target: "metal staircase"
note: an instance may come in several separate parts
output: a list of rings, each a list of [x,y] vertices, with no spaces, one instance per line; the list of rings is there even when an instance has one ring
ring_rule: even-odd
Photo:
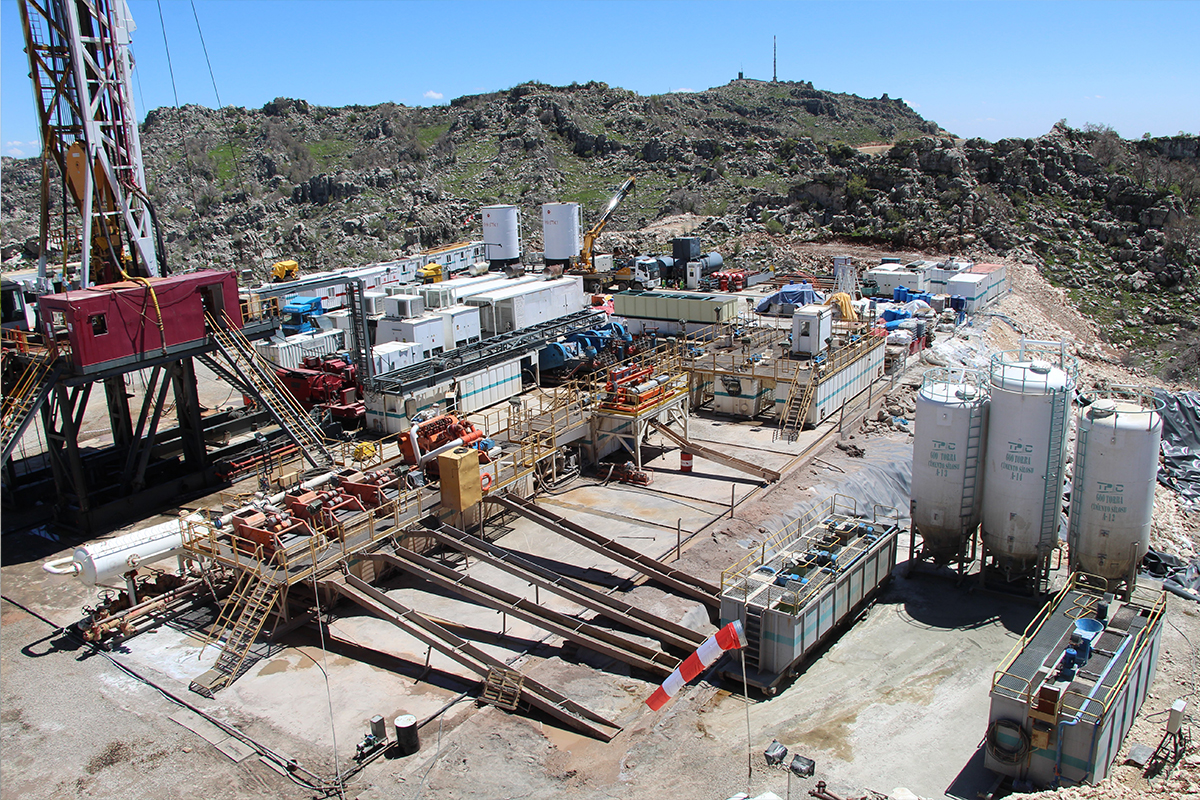
[[[273,579],[250,572],[244,572],[234,592],[226,602],[214,628],[216,632],[210,640],[219,638],[222,632],[228,631],[222,651],[213,667],[190,683],[190,690],[208,697],[231,683],[248,668],[247,657],[249,650],[263,627],[268,616],[276,604],[283,584]]]
[[[1045,591],[1048,587],[1051,554],[1057,544],[1061,507],[1066,425],[1068,421],[1070,390],[1055,391],[1051,406],[1051,422],[1047,445],[1047,458],[1043,504],[1043,513],[1039,538],[1038,591]]]
[[[794,373],[779,425],[773,433],[773,441],[783,438],[789,442],[796,442],[803,427],[813,400],[818,382],[814,372],[798,370]],[[809,376],[802,387],[799,381],[802,373]]]
[[[2,448],[1,464],[7,461],[34,417],[35,413],[48,396],[62,369],[62,364],[47,354],[33,357],[25,366],[11,387],[5,386],[0,421],[0,444]],[[5,364],[5,372],[9,365]]]
[[[373,363],[371,357],[371,341],[368,333],[363,281],[351,280],[346,283],[347,300],[350,311],[351,337],[350,347],[354,358],[358,376],[364,383],[369,381],[373,373]]]
[[[251,344],[222,312],[222,319],[219,323],[212,315],[208,315],[209,333],[231,368],[241,379],[242,383],[268,412],[285,433],[297,446],[313,467],[326,467],[333,463],[332,455],[327,448],[322,433],[310,416],[278,378],[274,367],[259,355]]]

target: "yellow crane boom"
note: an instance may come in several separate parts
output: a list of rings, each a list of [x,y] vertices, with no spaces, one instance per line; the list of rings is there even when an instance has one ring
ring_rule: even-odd
[[[596,272],[593,260],[593,252],[595,241],[605,228],[619,204],[634,190],[636,183],[636,178],[631,176],[621,185],[608,204],[597,223],[585,233],[580,254],[578,258],[577,269],[586,273]]]

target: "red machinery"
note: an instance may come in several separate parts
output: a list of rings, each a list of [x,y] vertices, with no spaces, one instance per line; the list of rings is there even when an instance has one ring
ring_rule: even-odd
[[[304,357],[303,367],[294,369],[277,368],[276,374],[289,391],[305,409],[319,407],[329,410],[334,418],[344,423],[357,423],[365,417],[365,404],[361,402],[355,366],[339,358],[322,359],[312,356]]]
[[[345,469],[338,474],[337,480],[341,489],[359,499],[364,506],[374,509],[399,496],[400,480],[395,471],[389,468],[381,468],[364,472],[352,469]]]
[[[313,536],[314,532],[306,521],[296,518],[286,511],[278,510],[249,510],[233,516],[231,520],[235,535],[233,540],[236,547],[243,552],[253,553],[256,546],[262,546],[264,557],[269,557],[279,550],[284,549],[300,537]]]
[[[453,445],[457,446],[470,445],[483,439],[484,433],[467,420],[460,420],[455,414],[444,414],[416,424],[410,430],[409,435],[400,437],[402,454],[406,464],[420,465],[428,461],[437,450]]]
[[[653,375],[653,368],[648,367],[640,368],[632,366],[610,369],[605,398],[601,404],[603,409],[636,413],[662,399],[670,391],[671,376],[665,374]]]
[[[284,501],[291,514],[297,518],[306,521],[313,528],[324,530],[337,529],[339,521],[349,515],[345,512],[365,512],[364,504],[356,497],[339,488],[316,490],[300,488],[293,489],[286,494]]]

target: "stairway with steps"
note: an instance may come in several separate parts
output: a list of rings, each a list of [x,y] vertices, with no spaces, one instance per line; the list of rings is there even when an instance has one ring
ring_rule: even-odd
[[[334,462],[321,431],[308,413],[280,381],[273,366],[258,354],[249,340],[223,315],[220,321],[209,314],[208,319],[211,337],[231,369],[292,441],[297,445],[306,459],[314,467],[327,467]]]
[[[784,439],[789,442],[795,442],[802,430],[816,391],[817,381],[815,375],[810,376],[810,370],[795,370],[779,425],[773,433],[773,440]],[[803,375],[804,383],[800,383]]]
[[[222,651],[213,667],[191,682],[190,690],[210,698],[219,690],[230,684],[250,666],[246,656],[279,598],[283,584],[271,578],[245,573],[234,593],[229,599],[215,627],[218,632],[228,628]]]
[[[3,367],[6,377],[10,370],[16,376],[11,386],[5,385],[2,412],[0,416],[0,444],[2,451],[0,463],[7,462],[37,411],[48,396],[62,370],[62,364],[47,354],[34,357],[23,366],[14,360],[16,356],[6,355]]]

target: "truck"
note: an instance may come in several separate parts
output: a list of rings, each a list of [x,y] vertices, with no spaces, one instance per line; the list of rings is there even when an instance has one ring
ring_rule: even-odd
[[[618,189],[593,227],[585,233],[580,253],[565,274],[582,277],[585,292],[591,294],[598,293],[615,284],[618,290],[636,289],[643,290],[658,288],[661,284],[658,264],[650,259],[627,258],[614,268],[614,257],[610,254],[598,255],[594,253],[595,241],[605,228],[619,204],[635,189],[636,177],[629,177]]]
[[[431,263],[422,267],[417,270],[416,276],[420,284],[430,284],[444,281],[444,271],[443,266],[439,263]]]
[[[299,333],[310,333],[320,330],[313,318],[324,313],[321,298],[309,296],[292,296],[282,308],[283,321],[282,326],[285,335],[290,336]]]

